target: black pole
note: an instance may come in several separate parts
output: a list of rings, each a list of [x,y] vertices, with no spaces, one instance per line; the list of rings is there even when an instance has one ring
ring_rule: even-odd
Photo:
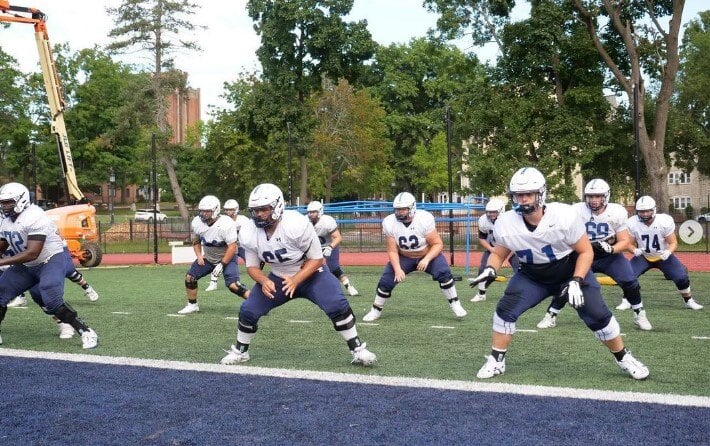
[[[633,116],[634,138],[635,145],[634,148],[635,174],[635,202],[641,197],[640,183],[640,151],[639,132],[638,93],[638,83],[634,81],[633,88]]]
[[[32,166],[33,188],[33,203],[37,205],[37,167],[36,148],[36,144],[33,142],[31,146]]]
[[[450,259],[450,265],[454,267],[454,249],[453,226],[453,211],[452,207],[453,201],[452,163],[451,142],[451,128],[450,107],[446,106],[445,111],[446,135],[447,162],[448,176],[448,187],[449,211],[449,237]]]
[[[293,206],[293,185],[292,162],[292,155],[291,132],[291,123],[287,121],[288,143],[288,170],[289,192],[289,204]]]
[[[158,249],[157,226],[157,197],[158,193],[157,184],[157,170],[156,147],[156,138],[155,134],[152,134],[151,144],[152,154],[152,187],[153,209],[153,235],[154,241],[153,245],[154,259],[154,264],[158,264]]]

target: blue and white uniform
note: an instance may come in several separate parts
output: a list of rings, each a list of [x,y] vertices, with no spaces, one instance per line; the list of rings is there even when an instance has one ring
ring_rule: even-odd
[[[521,263],[520,270],[514,274],[496,308],[493,329],[499,333],[510,334],[515,333],[515,324],[520,315],[530,308],[538,304],[550,295],[559,295],[571,280],[576,266],[577,254],[572,247],[585,233],[584,223],[572,206],[560,203],[549,203],[545,207],[543,216],[536,228],[529,228],[522,216],[514,211],[508,211],[499,216],[494,227],[494,236],[497,244],[510,250],[517,255]],[[605,340],[613,338],[618,335],[612,328],[607,329],[612,319],[612,315],[603,300],[598,283],[590,269],[580,286],[584,295],[584,305],[577,309],[578,314],[599,339]]]
[[[221,262],[229,244],[236,243],[238,239],[236,226],[234,221],[226,215],[220,215],[210,226],[198,216],[194,218],[191,223],[191,230],[193,243],[199,241],[202,247],[205,264],[200,266],[196,259],[187,273],[196,280],[211,273],[215,266]],[[223,270],[225,285],[228,286],[239,281],[239,272],[236,263],[231,260],[225,265]]]
[[[479,238],[484,239],[492,246],[496,245],[494,236],[493,235],[493,229],[495,222],[491,221],[488,215],[484,214],[478,218]],[[485,268],[491,251],[485,249],[482,254],[481,261],[478,274],[481,274]],[[519,261],[517,256],[510,256],[508,261],[515,272],[519,269]]]
[[[643,255],[632,258],[630,262],[633,272],[637,278],[651,268],[657,268],[663,272],[666,278],[674,282],[678,290],[687,290],[690,286],[690,280],[686,268],[673,253],[666,260],[662,260],[661,253],[668,248],[666,238],[675,232],[675,223],[669,214],[657,213],[649,226],[643,222],[635,215],[629,218],[627,223],[630,234],[635,240],[638,247],[643,251]]]
[[[332,233],[339,229],[336,221],[332,216],[326,215],[321,215],[318,220],[314,225],[314,228],[322,247],[327,245],[331,245],[332,239]],[[331,272],[338,277],[343,274],[341,273],[339,256],[341,247],[337,246],[333,248],[330,256],[325,257],[326,263]]]

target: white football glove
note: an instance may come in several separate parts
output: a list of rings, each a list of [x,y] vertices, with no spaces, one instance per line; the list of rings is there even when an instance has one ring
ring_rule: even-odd
[[[563,292],[567,292],[568,301],[574,308],[578,308],[584,305],[584,298],[583,293],[580,286],[582,279],[576,276],[573,280],[569,281],[567,286]]]
[[[322,252],[325,257],[330,257],[332,253],[333,249],[330,245],[326,245],[326,246],[322,248]]]
[[[478,283],[486,281],[491,279],[495,279],[497,275],[496,271],[492,266],[487,266],[483,271],[483,272],[476,277],[472,279],[467,279],[471,282],[470,285],[471,287],[475,287]]]
[[[668,250],[664,250],[660,252],[659,255],[662,260],[666,260],[670,257],[672,253]]]
[[[642,256],[644,253],[644,251],[640,248],[635,248],[633,251],[634,256]]]
[[[220,263],[216,264],[211,274],[215,277],[219,277],[222,273],[223,271],[224,265],[221,261]]]

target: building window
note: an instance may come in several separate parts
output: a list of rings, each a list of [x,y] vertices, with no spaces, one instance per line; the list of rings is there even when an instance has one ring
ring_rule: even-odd
[[[680,196],[682,197],[672,197],[671,199],[673,206],[673,208],[678,210],[682,210],[689,206],[691,206],[691,201],[690,197],[684,196]]]
[[[690,184],[690,174],[682,172],[672,172],[668,174],[668,184]]]

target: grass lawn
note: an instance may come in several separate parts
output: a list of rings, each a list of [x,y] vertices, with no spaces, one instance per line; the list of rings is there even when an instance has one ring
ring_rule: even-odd
[[[490,349],[491,319],[497,301],[506,283],[494,283],[489,290],[486,302],[470,303],[473,292],[465,281],[457,284],[463,304],[470,314],[462,320],[455,320],[437,285],[427,275],[412,273],[395,290],[380,319],[374,324],[358,324],[359,334],[380,361],[370,369],[349,365],[350,355],[342,338],[334,332],[330,320],[314,305],[302,298],[278,308],[259,322],[259,330],[250,348],[251,360],[247,365],[366,374],[459,380],[473,380]],[[538,330],[535,325],[543,317],[548,301],[524,314],[517,323],[518,331],[508,353],[506,374],[493,380],[508,383],[708,396],[710,392],[710,300],[706,291],[710,288],[710,273],[692,273],[691,281],[696,299],[707,307],[699,312],[686,309],[672,282],[653,270],[641,277],[642,293],[653,332],[642,332],[635,327],[631,311],[613,310],[622,296],[619,287],[604,286],[602,292],[621,325],[627,347],[651,369],[650,379],[637,383],[619,370],[605,347],[597,341],[569,306],[562,311],[555,329]],[[185,305],[184,276],[188,266],[138,266],[123,268],[107,267],[82,271],[100,295],[98,302],[89,302],[79,287],[66,281],[66,299],[100,336],[100,345],[96,350],[83,351],[79,339],[59,340],[55,324],[31,302],[26,310],[10,308],[2,325],[4,348],[217,363],[235,340],[236,315],[241,300],[227,291],[221,281],[218,291],[205,293],[206,279],[199,281],[200,313],[180,317],[175,313]],[[370,309],[381,267],[347,267],[348,276],[362,295],[348,298],[358,320]],[[463,269],[455,269],[454,274],[463,274]]]

